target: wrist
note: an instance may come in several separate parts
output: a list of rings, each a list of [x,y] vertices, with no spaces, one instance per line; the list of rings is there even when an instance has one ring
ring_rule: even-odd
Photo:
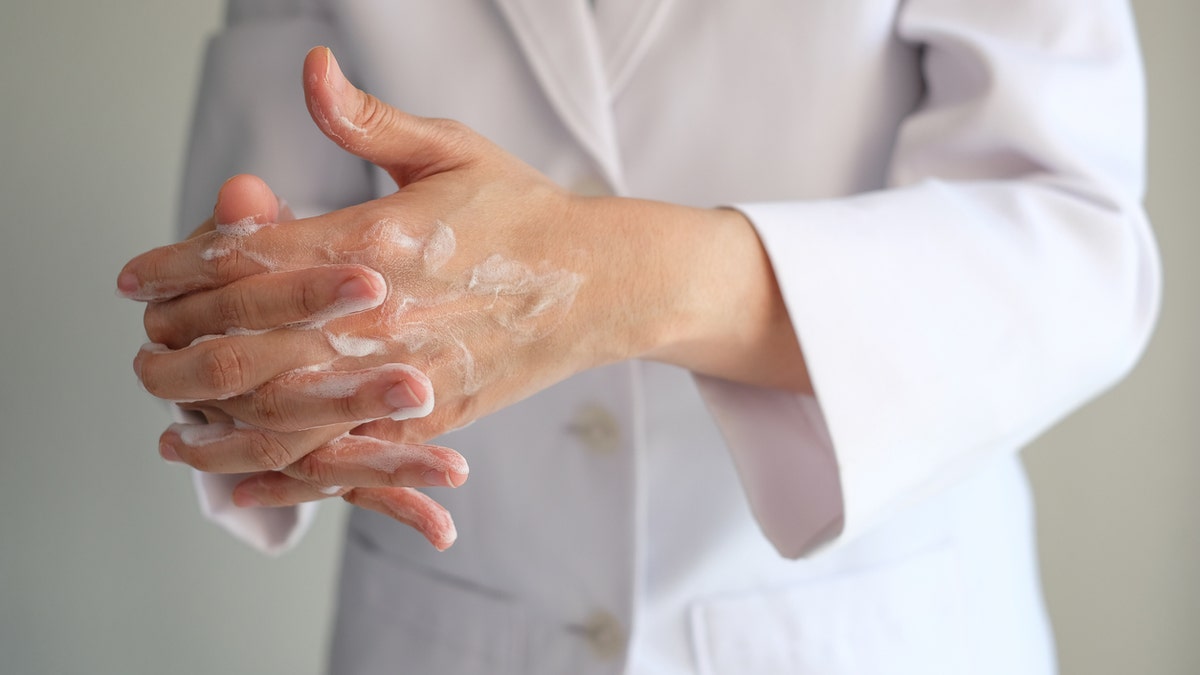
[[[740,212],[730,209],[706,209],[624,198],[575,198],[576,230],[591,238],[590,281],[581,292],[579,317],[587,322],[592,366],[638,357],[672,364],[703,374],[766,386],[808,391],[810,387],[800,351],[769,260],[752,225]]]

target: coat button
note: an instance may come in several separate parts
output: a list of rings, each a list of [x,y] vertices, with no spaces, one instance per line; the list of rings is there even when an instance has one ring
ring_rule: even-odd
[[[579,196],[590,197],[612,196],[612,191],[606,182],[600,178],[592,177],[587,177],[578,180],[571,184],[571,191]]]
[[[610,613],[602,610],[598,610],[589,615],[585,622],[580,628],[582,634],[596,658],[602,661],[609,661],[622,655],[625,651],[627,639],[624,631],[618,619]]]
[[[618,421],[609,410],[599,404],[588,404],[581,408],[568,426],[569,432],[574,435],[589,449],[598,454],[609,454],[616,453],[620,448],[620,427]]]

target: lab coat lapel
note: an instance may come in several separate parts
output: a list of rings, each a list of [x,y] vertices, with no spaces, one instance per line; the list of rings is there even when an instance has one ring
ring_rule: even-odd
[[[617,194],[625,192],[612,112],[610,92],[594,18],[586,0],[496,0],[552,106],[570,131],[597,163]]]
[[[641,60],[671,7],[673,0],[600,0],[595,6],[595,17],[610,95],[614,98],[618,96]]]

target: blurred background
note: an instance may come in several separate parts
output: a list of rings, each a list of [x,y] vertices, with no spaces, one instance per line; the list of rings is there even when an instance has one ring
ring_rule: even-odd
[[[0,26],[0,229],[0,671],[6,674],[317,673],[322,669],[344,505],[328,504],[298,551],[270,560],[238,544],[198,517],[186,472],[157,458],[155,439],[167,421],[166,411],[138,388],[129,362],[141,341],[140,306],[114,297],[115,272],[132,255],[170,240],[186,133],[205,39],[220,24],[223,2],[116,2],[7,2]],[[1200,43],[1194,38],[1200,3],[1171,0],[1136,0],[1151,93],[1151,178],[1148,205],[1162,248],[1166,272],[1165,306],[1157,333],[1142,364],[1127,380],[1038,441],[1025,455],[1038,496],[1044,581],[1065,675],[1200,673],[1200,272],[1200,235],[1193,212],[1200,144]]]

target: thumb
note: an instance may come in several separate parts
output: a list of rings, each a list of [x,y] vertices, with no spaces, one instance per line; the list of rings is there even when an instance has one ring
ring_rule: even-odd
[[[304,85],[308,109],[315,123],[328,138],[349,152],[386,170],[401,187],[427,176],[461,166],[469,159],[475,135],[464,126],[452,121],[423,118],[408,114],[355,87],[347,80],[330,50],[325,47],[316,47],[309,52],[304,62]]]
[[[247,225],[280,222],[294,219],[291,210],[283,200],[277,197],[268,185],[259,177],[247,174],[241,174],[228,179],[219,190],[212,217],[188,236],[193,237],[220,228],[229,230],[246,229]]]
[[[279,222],[293,219],[290,209],[282,199],[278,198],[264,180],[256,176],[248,174],[241,174],[227,180],[220,190],[214,210],[214,221],[217,227],[233,225],[243,222],[253,222],[259,224]]]

